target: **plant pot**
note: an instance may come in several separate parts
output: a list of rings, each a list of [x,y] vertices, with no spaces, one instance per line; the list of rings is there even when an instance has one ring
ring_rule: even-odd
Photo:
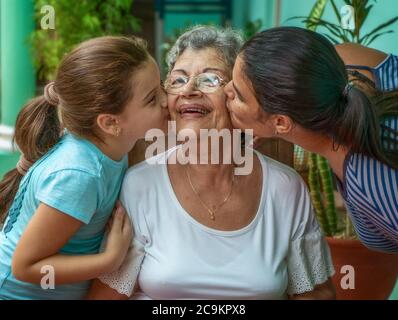
[[[330,247],[336,273],[333,278],[333,280],[336,290],[337,299],[344,300],[387,300],[391,293],[397,280],[398,272],[398,254],[390,254],[371,250],[366,247],[357,240],[352,240],[338,239],[326,237]],[[343,289],[341,283],[341,279],[347,275],[347,271],[341,270],[344,265],[352,266],[354,271],[354,279],[355,289]]]

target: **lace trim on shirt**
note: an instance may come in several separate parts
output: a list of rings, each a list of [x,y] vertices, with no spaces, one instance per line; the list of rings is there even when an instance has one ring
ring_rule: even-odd
[[[302,237],[292,242],[288,259],[288,287],[287,292],[289,295],[300,294],[314,290],[315,286],[323,283],[335,273],[329,247],[321,231],[319,230]]]
[[[137,247],[133,245],[133,247],[129,249],[129,251],[122,265],[118,270],[111,273],[105,274],[99,277],[99,280],[111,288],[115,290],[120,294],[123,294],[129,297],[133,294],[134,289],[144,256],[143,250],[133,249]]]

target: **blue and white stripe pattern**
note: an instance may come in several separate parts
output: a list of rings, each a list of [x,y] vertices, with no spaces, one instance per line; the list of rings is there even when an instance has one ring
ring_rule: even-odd
[[[344,186],[340,185],[345,202],[350,213],[357,233],[361,241],[369,248],[381,251],[398,253],[398,171],[381,162],[362,154],[350,153],[347,157],[344,166]],[[384,125],[398,131],[398,118],[390,118],[384,122]]]
[[[391,54],[378,66],[374,70],[377,75],[375,78],[376,84],[380,91],[386,92],[398,89],[398,56]]]
[[[344,187],[339,183],[344,198],[348,209],[352,217],[353,222],[358,235],[362,242],[370,248],[382,251],[398,253],[398,171],[370,157],[360,154],[350,153],[346,158],[344,166]],[[350,65],[346,66],[349,69],[357,69],[368,70],[373,73],[375,84],[377,89],[383,92],[393,91],[398,89],[398,57],[390,53],[379,65],[374,68],[363,66]],[[385,148],[397,148],[397,145],[385,138],[397,139],[392,132],[384,131],[382,135],[382,142]],[[383,121],[383,125],[392,129],[398,132],[398,118],[390,118]]]
[[[398,89],[398,56],[391,54],[389,54],[379,65],[373,68],[368,66],[360,65],[346,65],[346,69],[350,69],[367,70],[373,74],[374,80],[375,85],[378,90],[382,92],[386,92],[396,90]]]

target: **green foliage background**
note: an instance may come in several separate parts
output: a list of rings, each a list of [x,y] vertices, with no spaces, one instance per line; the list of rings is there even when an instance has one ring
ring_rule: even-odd
[[[81,0],[77,1],[63,0],[35,0],[35,15],[36,29],[32,34],[30,39],[32,46],[34,60],[34,64],[37,74],[38,80],[42,82],[48,81],[54,79],[57,67],[65,53],[69,52],[75,45],[85,40],[95,37],[106,35],[119,35],[139,31],[140,27],[139,20],[131,14],[132,10],[133,0]],[[55,11],[55,30],[48,29],[43,31],[40,25],[44,14],[41,13],[41,8],[45,5],[49,5],[53,7]]]

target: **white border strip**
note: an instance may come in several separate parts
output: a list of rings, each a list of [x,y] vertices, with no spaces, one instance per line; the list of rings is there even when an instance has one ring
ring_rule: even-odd
[[[14,152],[16,151],[12,142],[12,139],[9,139],[0,137],[0,149],[1,151]]]
[[[15,130],[14,127],[3,125],[0,124],[0,150],[3,151],[9,152],[13,152],[17,151],[13,143],[13,138]]]
[[[13,136],[15,131],[14,127],[10,126],[8,126],[0,124],[0,135]]]

